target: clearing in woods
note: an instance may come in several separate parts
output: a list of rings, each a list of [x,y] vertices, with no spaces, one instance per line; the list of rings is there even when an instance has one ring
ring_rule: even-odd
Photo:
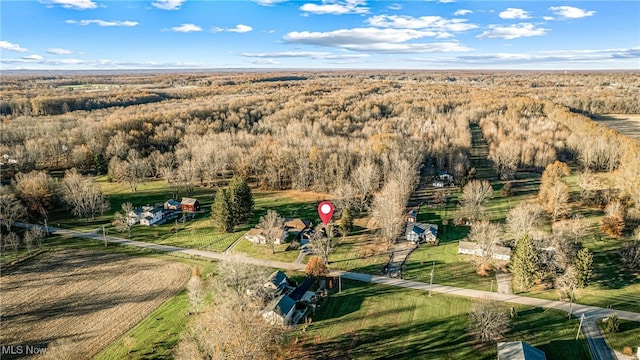
[[[190,274],[189,266],[150,258],[134,257],[106,252],[85,250],[65,250],[50,253],[15,268],[4,271],[0,280],[0,302],[2,306],[2,332],[0,336],[0,343],[4,345],[33,346],[46,349],[45,357],[53,359],[71,358],[78,359],[90,359],[104,347],[114,341],[148,314],[183,288]]]
[[[623,134],[636,139],[640,139],[640,114],[605,114],[596,116],[594,120],[602,124],[614,129]]]

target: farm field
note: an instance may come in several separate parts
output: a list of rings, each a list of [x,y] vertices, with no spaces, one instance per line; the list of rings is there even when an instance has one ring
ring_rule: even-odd
[[[376,359],[386,357],[397,359],[414,359],[418,358],[439,359],[496,359],[496,345],[481,346],[468,333],[468,313],[471,301],[465,298],[436,295],[430,298],[423,292],[362,283],[353,281],[343,281],[343,293],[333,295],[322,305],[312,323],[303,331],[298,331],[293,335],[298,343],[291,345],[293,353],[288,358],[339,359]],[[544,351],[549,359],[590,359],[585,340],[575,340],[578,323],[576,319],[568,320],[565,313],[527,307],[516,307],[518,313],[506,341],[526,341]]]
[[[640,114],[603,114],[595,117],[595,121],[614,129],[623,134],[636,139],[640,139]]]
[[[179,262],[168,262],[148,257],[136,258],[117,253],[88,250],[62,250],[53,252],[5,271],[0,279],[3,329],[0,340],[3,345],[27,344],[47,348],[46,357],[53,359],[71,358],[78,359],[88,359],[112,342],[161,304],[171,298],[183,288],[190,272],[189,267]]]

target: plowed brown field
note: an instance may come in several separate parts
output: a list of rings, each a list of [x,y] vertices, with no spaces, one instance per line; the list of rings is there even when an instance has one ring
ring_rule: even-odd
[[[13,344],[14,350],[22,348],[23,353],[28,345],[46,349],[45,357],[53,359],[89,359],[107,345],[115,340],[149,313],[184,287],[189,275],[189,268],[184,264],[168,262],[156,259],[136,257],[97,251],[79,250],[65,250],[51,253],[16,268],[4,271],[0,279],[0,309],[1,319],[0,344],[6,347]],[[12,357],[5,352],[3,359]]]
[[[621,133],[633,138],[640,139],[640,114],[608,114],[604,115],[599,115],[594,119],[599,122],[620,132]]]

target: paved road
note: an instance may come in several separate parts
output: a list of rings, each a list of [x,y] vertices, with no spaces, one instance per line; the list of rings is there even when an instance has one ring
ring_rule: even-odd
[[[597,322],[597,318],[593,317],[585,317],[582,328],[582,332],[587,340],[592,356],[593,360],[614,360],[617,358],[615,354],[607,345],[603,337]]]
[[[105,236],[108,243],[132,246],[166,252],[178,253],[225,261],[235,261],[262,266],[291,270],[304,271],[305,265],[292,263],[253,258],[241,255],[178,247],[124,239],[112,236]],[[569,303],[565,302],[498,293],[433,284],[432,291],[438,293],[475,298],[486,298],[499,301],[560,310],[569,312]],[[421,282],[360,273],[341,271],[333,271],[332,275],[359,281],[413,289],[425,291],[429,291],[429,284]],[[572,304],[572,313],[579,318],[583,313],[588,317],[592,317],[597,319],[611,316],[615,313],[621,319],[640,322],[640,313],[610,309],[578,304]],[[81,232],[76,230],[62,229],[49,226],[49,232],[55,234],[104,241],[102,234]],[[25,227],[38,226],[44,229],[42,225],[24,224],[19,223],[15,226]]]

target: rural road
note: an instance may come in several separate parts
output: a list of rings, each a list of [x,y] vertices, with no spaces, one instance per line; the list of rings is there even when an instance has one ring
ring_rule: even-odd
[[[289,270],[304,271],[305,264],[300,264],[253,258],[241,255],[178,247],[124,239],[112,236],[106,236],[106,241],[110,243],[150,249],[158,251],[184,254],[224,261],[238,261],[243,263]],[[500,301],[538,307],[555,309],[567,312],[570,310],[570,304],[566,302],[527,297],[512,295],[433,284],[431,292],[474,298],[485,298]],[[359,281],[413,289],[424,291],[430,291],[430,284],[414,281],[367,274],[343,271],[333,271],[331,275],[343,277],[347,279]],[[578,317],[584,313],[587,318],[591,317],[598,319],[611,316],[615,313],[621,319],[640,322],[640,313],[576,304],[572,304],[572,313]],[[81,232],[76,230],[62,229],[49,226],[49,232],[54,234],[103,241],[102,234]],[[40,225],[16,223],[15,225],[21,227],[40,226],[44,231],[44,226]]]
[[[598,319],[608,317],[615,314],[621,319],[640,322],[640,313],[610,309],[578,304],[570,304],[565,302],[489,292],[435,284],[431,286],[425,283],[389,277],[343,271],[333,271],[330,275],[339,276],[347,279],[390,286],[400,287],[424,291],[473,298],[486,298],[498,301],[559,310],[567,312],[571,311],[576,317],[580,317],[584,314],[585,318],[582,329],[583,334],[587,340],[594,360],[612,360],[617,358],[612,350],[606,345],[597,323]],[[131,240],[110,236],[105,237],[97,233],[84,233],[79,231],[57,228],[49,226],[49,232],[54,234],[102,241],[106,239],[108,243],[139,247],[165,252],[178,253],[225,261],[236,261],[249,264],[289,270],[304,271],[305,265],[300,263],[291,263],[252,258],[247,256],[171,246]],[[28,227],[38,226],[44,229],[44,226],[31,224],[22,224],[18,223],[17,226],[29,228]]]

